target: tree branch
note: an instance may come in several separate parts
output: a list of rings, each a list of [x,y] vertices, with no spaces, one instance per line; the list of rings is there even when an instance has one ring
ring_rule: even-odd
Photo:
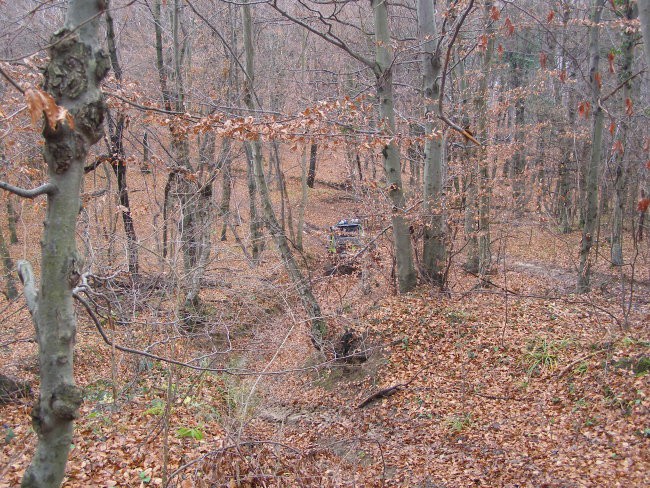
[[[308,24],[290,15],[286,12],[278,7],[277,0],[275,0],[269,4],[271,7],[288,20],[301,26],[331,44],[341,49],[347,53],[352,57],[368,67],[374,70],[375,62],[355,52],[342,40],[337,36],[331,32],[331,25],[326,34],[312,27]]]
[[[38,295],[32,267],[28,261],[24,260],[19,260],[17,264],[18,274],[24,288],[24,294],[28,309],[33,316],[38,306]]]
[[[482,146],[480,142],[476,140],[470,132],[462,128],[447,118],[444,114],[444,109],[443,105],[445,85],[447,76],[447,72],[453,46],[458,36],[459,32],[467,17],[472,9],[474,4],[474,0],[470,0],[470,1],[457,23],[456,27],[448,45],[442,72],[438,102],[438,118],[454,130],[458,132],[478,146]]]
[[[603,103],[615,94],[628,83],[633,79],[643,73],[646,69],[644,68],[629,77],[623,81],[614,89],[607,95],[605,97],[601,98],[600,102]]]
[[[36,188],[30,190],[17,187],[3,181],[0,181],[0,188],[22,197],[32,199],[38,196],[46,194],[49,195],[54,193],[57,189],[56,185],[49,183],[44,184]]]
[[[101,164],[106,162],[109,163],[111,162],[111,157],[107,155],[103,155],[98,157],[92,163],[84,167],[84,173],[87,174],[93,171],[101,165]]]
[[[24,95],[25,94],[25,90],[14,80],[0,67],[0,74],[15,88],[22,94]]]

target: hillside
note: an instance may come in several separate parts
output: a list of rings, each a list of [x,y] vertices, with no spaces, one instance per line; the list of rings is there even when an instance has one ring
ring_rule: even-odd
[[[575,277],[570,249],[576,249],[579,234],[556,235],[550,225],[521,218],[495,225],[499,251],[498,264],[486,287],[476,288],[477,278],[461,270],[460,255],[452,265],[448,292],[441,293],[424,284],[408,295],[397,297],[390,286],[390,261],[386,236],[379,237],[364,278],[372,284],[364,294],[361,275],[327,276],[327,224],[363,211],[363,198],[355,203],[349,190],[335,189],[319,180],[309,199],[305,256],[319,298],[328,317],[330,345],[320,354],[312,348],[302,314],[269,240],[262,264],[253,269],[231,260],[240,253],[233,239],[217,245],[201,296],[210,308],[204,323],[180,339],[164,324],[173,319],[173,300],[164,286],[149,290],[143,303],[131,302],[135,314],[129,324],[102,323],[116,343],[180,361],[203,357],[192,365],[229,370],[224,372],[198,372],[114,350],[105,344],[81,308],[76,350],[76,380],[85,390],[64,486],[161,486],[164,479],[168,486],[549,486],[643,486],[650,483],[650,405],[648,383],[650,300],[646,246],[638,260],[631,304],[629,278],[622,282],[620,272],[601,261],[596,271],[597,290],[587,295],[572,295]],[[3,304],[1,371],[31,381],[37,391],[36,348],[27,312],[20,301]],[[0,487],[16,486],[26,466],[37,438],[29,426],[30,399],[0,406],[4,438],[0,460]],[[355,332],[354,352],[364,352],[349,362],[333,358],[342,331]],[[124,307],[131,300],[128,288],[114,291]],[[299,180],[289,177],[289,197],[299,194]],[[371,238],[382,230],[381,218],[364,232]],[[12,251],[17,254],[34,236],[24,235]]]

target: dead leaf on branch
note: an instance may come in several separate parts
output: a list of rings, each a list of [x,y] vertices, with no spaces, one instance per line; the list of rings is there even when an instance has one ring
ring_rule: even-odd
[[[640,200],[639,199],[637,210],[638,211],[642,213],[646,212],[648,208],[650,205],[650,198],[644,198]]]
[[[31,88],[25,91],[25,98],[31,117],[32,124],[35,128],[44,113],[48,126],[54,131],[60,121],[65,121],[71,129],[74,129],[74,121],[72,115],[63,107],[57,105],[53,97],[48,93],[38,89]]]

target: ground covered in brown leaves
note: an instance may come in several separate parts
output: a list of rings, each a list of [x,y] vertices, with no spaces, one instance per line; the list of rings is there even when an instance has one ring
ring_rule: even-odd
[[[650,286],[646,249],[636,262],[634,287],[629,286],[630,269],[619,272],[600,260],[591,295],[572,295],[578,234],[559,236],[545,223],[500,222],[494,227],[496,269],[486,287],[478,288],[476,278],[461,271],[462,255],[455,257],[448,293],[440,293],[425,285],[407,296],[394,297],[390,285],[389,244],[380,238],[367,261],[364,275],[324,277],[326,226],[341,216],[343,191],[321,185],[312,195],[316,209],[308,213],[305,259],[330,322],[332,343],[320,354],[311,347],[302,313],[272,249],[260,267],[234,274],[235,245],[212,267],[203,297],[212,315],[194,334],[178,338],[164,324],[172,322],[173,314],[141,312],[128,328],[105,323],[119,343],[183,361],[204,356],[191,364],[223,370],[198,372],[112,350],[101,339],[89,321],[81,315],[76,356],[76,375],[85,395],[68,467],[67,487],[96,486],[373,486],[458,487],[472,486],[625,487],[650,485],[650,410],[648,365],[650,354]],[[0,487],[17,486],[37,440],[29,424],[30,398],[0,406]],[[29,316],[20,301],[3,305],[0,362],[3,372],[36,383],[38,367]],[[354,349],[363,353],[349,362],[334,359],[338,338],[346,329],[355,333]],[[385,224],[379,219],[366,230],[369,235],[380,232]]]

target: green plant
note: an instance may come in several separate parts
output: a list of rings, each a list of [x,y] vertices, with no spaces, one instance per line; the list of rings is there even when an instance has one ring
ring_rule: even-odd
[[[112,384],[110,380],[100,379],[86,386],[83,391],[84,400],[94,401],[98,403],[113,403]]]
[[[465,414],[452,416],[446,419],[446,423],[448,428],[454,433],[458,433],[462,431],[472,425],[472,413],[463,413]]]
[[[144,414],[147,415],[152,415],[159,416],[163,415],[165,408],[165,403],[163,400],[159,399],[154,399],[151,403],[152,406],[146,410],[145,410]]]
[[[573,408],[573,412],[574,412],[587,406],[588,404],[587,400],[584,398],[579,398],[575,403],[575,407]]]
[[[552,341],[545,338],[535,338],[529,342],[523,357],[523,363],[526,365],[528,377],[532,375],[546,369],[552,370],[557,364],[558,356],[558,352],[569,344],[568,340]]]
[[[632,337],[626,336],[621,340],[621,344],[626,347],[633,346],[650,347],[650,341],[645,341],[637,339]]]
[[[577,374],[583,374],[587,372],[588,370],[588,363],[586,362],[582,362],[575,368],[574,373]]]
[[[610,407],[615,408],[620,408],[624,415],[629,415],[634,404],[634,401],[629,401],[619,394],[614,391],[606,384],[603,388],[603,392],[605,399],[605,404]]]
[[[191,438],[195,440],[199,441],[203,440],[204,436],[203,431],[201,427],[195,427],[191,428],[185,427],[179,427],[176,432],[177,437],[182,438]]]
[[[446,320],[449,324],[459,324],[464,322],[468,319],[468,315],[465,311],[459,310],[450,310],[445,313],[444,316]]]
[[[150,472],[146,471],[141,471],[138,475],[142,483],[147,484],[152,480]]]
[[[16,436],[15,432],[14,431],[11,427],[9,427],[5,429],[5,434],[4,439],[6,444],[9,444]]]

